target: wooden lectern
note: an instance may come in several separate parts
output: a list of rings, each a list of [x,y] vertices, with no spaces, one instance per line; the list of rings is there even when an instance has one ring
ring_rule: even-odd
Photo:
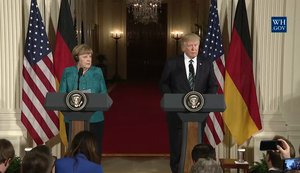
[[[194,146],[199,143],[202,143],[202,136],[206,119],[210,111],[211,112],[224,112],[225,108],[224,96],[215,94],[203,94],[204,100],[204,104],[201,110],[197,112],[188,112],[184,106],[183,102],[184,94],[164,94],[164,95],[161,101],[161,107],[167,112],[178,112],[178,115],[182,121],[182,131],[183,135],[182,140],[181,155],[179,167],[179,173],[184,173],[189,172],[192,164],[191,152]]]
[[[71,141],[75,135],[79,132],[83,130],[89,130],[89,121],[94,112],[99,111],[107,111],[110,107],[112,105],[112,101],[108,94],[94,93],[85,93],[85,94],[87,98],[87,103],[84,109],[80,111],[73,111],[69,109],[65,101],[67,93],[60,93],[52,92],[46,94],[45,108],[48,110],[55,110],[60,111],[63,113],[65,120],[69,121],[69,133],[68,140]]]

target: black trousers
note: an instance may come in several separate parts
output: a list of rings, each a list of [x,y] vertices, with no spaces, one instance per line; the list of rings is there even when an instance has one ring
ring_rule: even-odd
[[[167,114],[168,128],[169,135],[170,155],[170,167],[172,171],[172,173],[178,173],[179,171],[179,166],[181,154],[182,140],[183,136],[182,129],[182,121],[177,114],[178,113],[169,113]],[[201,135],[203,139],[204,132],[204,128],[206,124],[206,121],[205,121],[201,123]]]
[[[175,113],[169,113],[167,114],[168,128],[169,136],[170,154],[170,167],[172,171],[172,173],[178,173],[180,158],[182,139],[182,122],[178,115]]]
[[[89,131],[93,133],[96,139],[97,145],[96,151],[99,157],[99,158],[101,162],[102,154],[102,143],[103,133],[104,125],[104,121],[102,121],[100,122],[90,123],[89,125],[90,130]],[[69,126],[67,122],[66,124],[66,128],[67,136],[69,136],[69,130],[68,132]]]

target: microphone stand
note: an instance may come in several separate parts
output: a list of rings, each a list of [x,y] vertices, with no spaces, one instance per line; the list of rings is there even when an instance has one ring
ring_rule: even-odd
[[[79,68],[78,75],[77,89],[78,91],[79,89],[80,79],[83,73],[83,68]]]

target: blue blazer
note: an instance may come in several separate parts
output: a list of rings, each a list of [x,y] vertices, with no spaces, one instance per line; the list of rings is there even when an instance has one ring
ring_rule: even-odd
[[[104,77],[101,69],[97,67],[93,66],[91,66],[86,72],[85,74],[81,76],[79,89],[83,91],[86,91],[92,93],[107,93],[107,90]],[[76,66],[71,66],[73,67],[69,67],[65,68],[61,79],[59,92],[66,93],[73,91],[71,90],[77,90],[78,82],[78,70]],[[104,120],[103,112],[97,111],[92,116],[90,120],[90,122],[99,122]]]
[[[67,157],[56,160],[55,165],[55,172],[58,173],[104,173],[100,164],[97,164],[88,160],[84,154],[78,154],[74,157]]]

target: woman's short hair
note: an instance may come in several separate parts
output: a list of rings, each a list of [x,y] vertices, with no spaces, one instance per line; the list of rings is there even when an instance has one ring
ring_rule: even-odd
[[[9,159],[13,159],[15,155],[15,151],[13,146],[11,142],[6,139],[0,139],[0,163],[4,163],[5,161]]]
[[[86,54],[92,54],[93,52],[91,47],[86,44],[82,44],[75,46],[72,52],[72,55],[76,63],[77,62],[79,61],[79,55]]]

